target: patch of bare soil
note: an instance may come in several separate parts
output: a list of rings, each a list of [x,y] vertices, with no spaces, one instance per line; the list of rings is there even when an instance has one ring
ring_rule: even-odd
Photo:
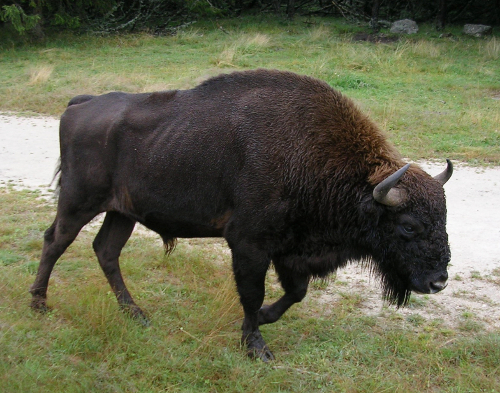
[[[374,43],[391,43],[396,42],[399,40],[399,36],[395,35],[387,35],[383,33],[371,33],[359,32],[361,33],[356,33],[352,38],[353,41],[362,41]]]
[[[338,272],[336,277],[324,290],[311,293],[310,300],[324,303],[334,307],[346,293],[350,296],[360,295],[358,306],[368,315],[379,317],[396,316],[413,322],[421,320],[443,324],[453,328],[475,328],[470,326],[471,317],[486,330],[500,328],[500,255],[498,251],[500,236],[500,168],[474,168],[456,164],[454,175],[446,185],[448,213],[448,231],[452,254],[452,262],[449,268],[449,285],[445,290],[435,295],[422,296],[414,295],[409,307],[397,310],[386,306],[381,299],[381,291],[378,287],[376,278],[372,278],[357,265],[350,266]],[[58,138],[58,120],[44,117],[24,118],[0,114],[0,183],[48,190],[59,155]],[[441,172],[445,165],[444,157],[440,163],[420,163],[431,176]],[[213,248],[227,254],[227,249],[222,242],[215,242]],[[144,228],[135,230],[144,233]]]

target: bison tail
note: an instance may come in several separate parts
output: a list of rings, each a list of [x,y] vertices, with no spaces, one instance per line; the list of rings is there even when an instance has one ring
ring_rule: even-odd
[[[165,255],[168,256],[173,252],[177,244],[177,238],[167,238],[163,237],[162,239],[164,244]]]
[[[52,180],[51,179],[50,186],[51,186],[55,183],[56,183],[56,187],[54,192],[54,196],[56,200],[59,195],[61,186],[61,158],[59,157],[54,174]]]

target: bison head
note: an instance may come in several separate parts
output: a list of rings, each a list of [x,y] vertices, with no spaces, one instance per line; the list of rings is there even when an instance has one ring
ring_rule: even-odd
[[[381,276],[386,298],[399,306],[408,302],[411,291],[422,293],[437,293],[446,287],[448,278],[447,267],[450,260],[450,252],[446,227],[446,206],[443,185],[452,176],[453,168],[449,159],[447,169],[439,175],[433,178],[416,166],[406,165],[382,181],[374,188],[371,200],[366,202],[375,218],[377,228],[373,234],[376,239],[372,239],[373,267]]]

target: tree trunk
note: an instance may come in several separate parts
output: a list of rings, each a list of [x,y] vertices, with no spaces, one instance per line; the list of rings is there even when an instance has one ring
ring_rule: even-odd
[[[289,19],[293,19],[294,18],[295,10],[295,0],[288,0],[287,9],[287,15]]]
[[[273,0],[272,3],[272,4],[274,11],[275,14],[280,14],[280,12],[281,0]]]
[[[375,34],[376,33],[380,30],[380,29],[378,21],[379,18],[380,0],[374,0],[372,8],[372,13],[370,22],[370,26]]]
[[[437,30],[441,30],[444,29],[446,21],[447,7],[446,0],[439,0],[438,7],[438,14],[436,20],[436,26]]]
[[[37,0],[32,2],[32,5],[34,5],[35,14],[39,16],[40,16],[39,22],[37,24],[33,29],[34,37],[35,35],[36,39],[40,41],[44,39],[45,37],[43,26],[44,24],[43,11],[43,7],[42,0]]]
[[[234,5],[234,10],[238,15],[243,9],[243,0],[235,0]]]

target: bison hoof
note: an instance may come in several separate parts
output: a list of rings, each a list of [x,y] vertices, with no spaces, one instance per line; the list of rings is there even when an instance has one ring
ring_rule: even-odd
[[[274,359],[274,355],[273,354],[267,345],[263,345],[265,346],[262,348],[252,348],[248,347],[247,352],[248,357],[252,359],[259,359],[263,361],[265,363],[269,362]]]
[[[150,322],[149,320],[141,309],[136,305],[122,305],[122,310],[135,320],[145,327],[149,327],[150,326]]]
[[[134,319],[138,321],[139,323],[145,327],[149,327],[151,324],[150,320],[144,315],[140,315],[142,316],[134,316]]]
[[[36,296],[32,298],[30,306],[33,310],[39,312],[43,314],[49,312],[50,310],[46,303],[46,298],[44,298]]]
[[[254,348],[252,349],[248,348],[247,353],[248,356],[253,359],[259,359],[264,362],[266,363],[275,359],[273,354],[267,346],[263,347],[265,348],[258,349]]]
[[[273,353],[272,353],[259,332],[258,331],[252,333],[248,335],[242,339],[243,343],[247,345],[247,354],[250,358],[255,359],[259,359],[266,363],[275,359]]]

